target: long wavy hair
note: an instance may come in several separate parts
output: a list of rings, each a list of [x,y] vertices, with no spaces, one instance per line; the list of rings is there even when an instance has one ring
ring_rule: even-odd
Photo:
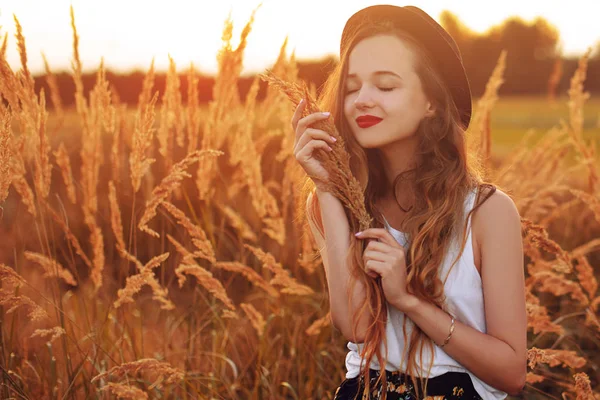
[[[461,122],[458,110],[445,83],[425,49],[411,36],[391,23],[382,21],[366,24],[357,30],[340,55],[340,61],[326,82],[319,98],[320,108],[331,112],[338,130],[346,142],[351,162],[351,169],[364,191],[365,207],[374,220],[374,227],[384,227],[382,214],[376,204],[390,189],[395,196],[400,185],[409,185],[414,197],[414,206],[407,212],[402,228],[408,240],[408,249],[406,253],[407,275],[406,282],[409,293],[446,310],[444,290],[439,271],[452,241],[462,232],[460,249],[452,264],[454,266],[464,250],[467,236],[467,219],[496,190],[495,186],[484,182],[476,158],[468,155],[464,127]],[[415,69],[427,97],[435,105],[435,115],[422,120],[415,134],[418,140],[414,169],[395,177],[393,187],[389,189],[381,159],[377,149],[365,149],[357,142],[344,115],[344,100],[349,54],[357,43],[365,38],[381,34],[391,34],[399,38],[414,52],[416,61]],[[380,281],[369,277],[363,269],[363,253],[367,243],[351,236],[348,261],[351,277],[348,294],[352,293],[357,281],[364,285],[366,296],[358,310],[352,315],[353,337],[357,337],[356,330],[357,323],[364,312],[370,312],[370,324],[367,328],[361,358],[361,370],[368,393],[370,387],[369,366],[375,355],[383,372],[387,363],[387,343],[385,335],[387,307]],[[406,361],[406,374],[410,374],[418,399],[425,395],[434,352],[433,341],[414,323],[403,353],[403,362]],[[307,209],[307,217],[314,222],[323,237],[324,231],[317,198],[313,195]],[[465,216],[464,206],[467,195],[477,190],[476,206]],[[430,350],[429,368],[426,375],[422,374],[423,351],[426,347]],[[382,398],[386,399],[386,374],[381,372],[379,380],[382,384]],[[406,337],[406,317],[403,330]]]

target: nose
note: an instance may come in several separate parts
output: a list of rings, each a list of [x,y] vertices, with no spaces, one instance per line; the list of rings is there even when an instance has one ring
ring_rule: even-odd
[[[359,91],[357,96],[355,99],[354,104],[356,108],[360,110],[365,109],[371,108],[375,105],[368,88],[363,85],[363,86]]]

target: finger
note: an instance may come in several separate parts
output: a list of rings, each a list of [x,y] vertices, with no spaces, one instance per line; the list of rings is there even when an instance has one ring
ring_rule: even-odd
[[[385,263],[379,261],[373,260],[368,260],[365,264],[365,272],[372,276],[371,274],[375,274],[378,276],[382,276],[383,270]]]
[[[299,121],[306,106],[306,102],[303,98],[298,104],[292,118],[291,123],[294,130],[295,132],[297,127],[298,121]]]
[[[390,265],[392,265],[396,262],[396,258],[391,254],[379,253],[374,253],[376,254],[363,255],[363,264],[365,265],[370,261],[375,261],[383,264],[384,265],[386,270],[388,270]]]
[[[298,161],[306,161],[311,158],[313,153],[315,149],[320,148],[328,152],[331,151],[331,147],[324,141],[320,140],[312,140],[302,148],[295,152],[295,156]]]
[[[354,235],[359,239],[365,239],[369,238],[374,239],[378,239],[382,242],[399,249],[400,245],[396,240],[386,229],[380,228],[369,228]]]
[[[367,251],[363,253],[363,257],[364,263],[365,263],[370,260],[378,261],[382,262],[386,260],[385,254],[375,251]]]
[[[376,278],[380,276],[377,273],[373,272],[367,272],[367,275],[370,276],[370,277],[375,279]]]
[[[316,112],[318,113],[313,113],[305,117],[300,119],[295,130],[296,134],[296,139],[298,140],[305,130],[312,124],[321,120],[324,120],[328,118],[330,114],[326,112]]]
[[[332,145],[336,142],[332,136],[326,132],[322,130],[313,128],[307,128],[301,136],[297,141],[295,145],[294,152],[298,149],[304,147],[305,144],[314,139],[318,139],[323,140]]]
[[[365,250],[372,250],[377,251],[383,253],[390,253],[393,249],[386,243],[373,239],[369,239],[369,242],[366,247]]]
[[[368,268],[366,262],[365,265],[364,270],[366,274],[372,278],[376,278],[380,276],[375,270],[373,270],[371,265],[370,264]]]

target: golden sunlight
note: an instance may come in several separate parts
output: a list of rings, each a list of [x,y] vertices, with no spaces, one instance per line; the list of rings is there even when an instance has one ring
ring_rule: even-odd
[[[234,23],[234,41],[260,1],[235,0],[212,2],[173,0],[167,5],[163,2],[104,0],[106,1],[58,0],[50,2],[39,0],[4,0],[0,6],[0,27],[13,38],[15,32],[13,13],[20,19],[29,51],[29,67],[34,73],[43,71],[41,52],[45,53],[51,66],[57,70],[69,70],[71,34],[69,23],[69,4],[73,5],[78,23],[84,70],[96,69],[102,55],[108,68],[122,72],[134,69],[146,69],[154,56],[157,69],[167,69],[169,54],[181,67],[193,62],[198,70],[213,74],[217,69],[216,54],[221,44],[221,31],[225,20],[230,12]],[[313,59],[336,53],[344,21],[356,10],[378,2],[363,0],[352,0],[343,2],[308,0],[300,2],[288,0],[265,0],[257,11],[246,53],[243,74],[257,72],[272,64],[285,37],[289,38],[289,49],[295,49],[297,59]],[[517,15],[527,20],[542,16],[559,29],[565,55],[581,54],[599,39],[594,16],[600,15],[600,3],[581,0],[570,1],[569,8],[587,10],[583,13],[564,12],[564,5],[558,2],[509,0],[500,2],[474,3],[468,0],[458,0],[451,3],[450,11],[472,30],[482,32],[512,15]],[[450,4],[437,0],[414,1],[413,3],[437,18]],[[7,58],[11,66],[18,67],[19,61],[17,49],[12,45],[8,47]]]

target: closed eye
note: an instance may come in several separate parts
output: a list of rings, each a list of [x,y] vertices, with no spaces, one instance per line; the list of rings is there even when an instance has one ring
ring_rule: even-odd
[[[387,88],[379,87],[378,88],[378,89],[385,92],[389,92],[395,89],[394,87]],[[350,94],[355,92],[359,90],[355,89],[352,89],[354,90],[347,89],[349,90],[346,90],[345,94]]]

